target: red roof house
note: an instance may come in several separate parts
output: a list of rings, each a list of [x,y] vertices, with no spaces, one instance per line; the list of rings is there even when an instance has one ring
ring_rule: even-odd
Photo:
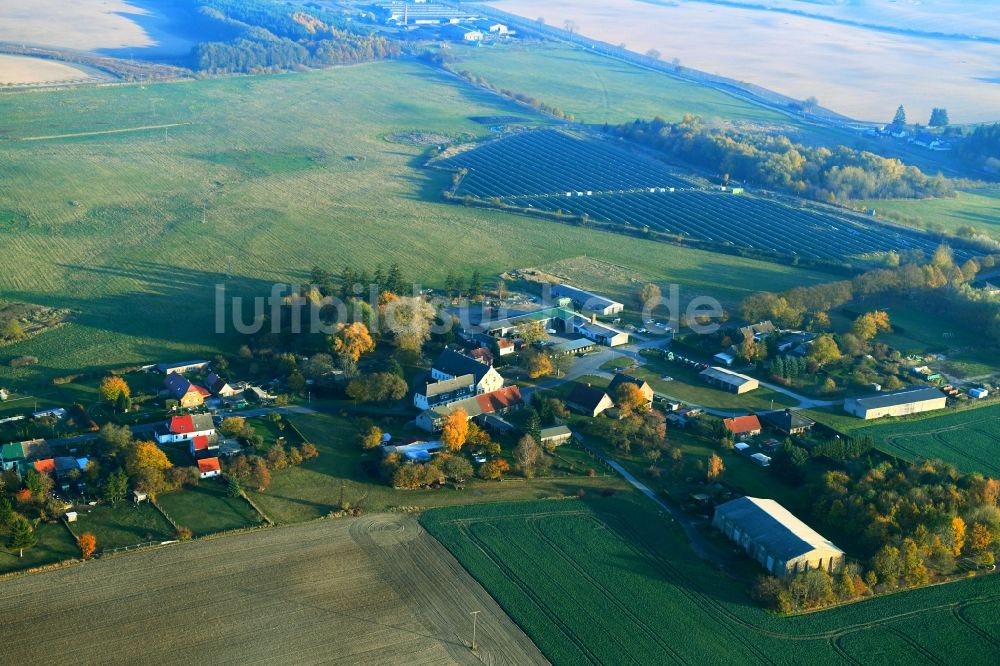
[[[41,474],[54,474],[56,469],[54,458],[46,458],[48,459],[39,460],[34,462],[34,469]]]
[[[723,423],[727,431],[737,436],[755,436],[760,434],[762,427],[757,415],[749,415],[724,419]]]
[[[205,458],[197,461],[200,478],[208,478],[218,476],[221,474],[221,465],[218,458]]]
[[[479,405],[483,414],[496,413],[502,413],[521,405],[523,401],[519,388],[515,384],[489,393],[479,395],[475,398]]]

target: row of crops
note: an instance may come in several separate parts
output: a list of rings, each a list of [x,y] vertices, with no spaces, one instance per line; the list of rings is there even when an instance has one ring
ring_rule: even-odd
[[[469,170],[457,193],[485,199],[530,194],[548,194],[572,192],[627,190],[638,188],[691,188],[692,183],[676,175],[663,163],[610,142],[583,138],[555,130],[542,130],[512,135],[438,162],[441,167],[455,170],[465,168]]]
[[[582,137],[551,129],[520,133],[493,141],[438,162],[443,168],[468,170],[454,194],[488,200],[497,199],[514,206],[589,218],[594,221],[677,235],[703,242],[817,260],[839,260],[876,253],[917,249],[931,254],[939,241],[918,232],[874,223],[856,215],[834,213],[814,206],[796,207],[768,198],[704,189],[672,172],[664,163],[611,141]]]
[[[520,198],[512,204],[548,211],[560,210],[571,215],[586,215],[592,220],[681,235],[695,240],[816,259],[834,259],[892,250],[920,249],[931,254],[938,243],[918,233],[881,226],[864,225],[814,209],[793,207],[775,200],[710,191],[652,192],[575,197],[546,197]]]

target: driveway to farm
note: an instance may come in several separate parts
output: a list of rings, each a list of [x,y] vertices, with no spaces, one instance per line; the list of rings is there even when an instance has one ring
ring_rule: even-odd
[[[666,502],[616,460],[590,444],[581,436],[577,434],[577,439],[583,446],[600,460],[616,471],[630,484],[660,507],[681,526],[690,543],[692,549],[698,556],[724,571],[728,572],[727,559],[717,548],[706,539],[690,516],[681,510],[672,506]]]

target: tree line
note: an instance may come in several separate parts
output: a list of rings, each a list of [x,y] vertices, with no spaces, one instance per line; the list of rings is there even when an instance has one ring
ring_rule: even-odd
[[[653,148],[674,158],[738,181],[831,203],[856,199],[918,198],[954,196],[954,185],[942,175],[928,176],[915,166],[907,166],[897,159],[885,158],[870,152],[857,150],[841,145],[833,148],[806,146],[778,133],[724,126],[703,125],[698,117],[687,114],[681,122],[671,124],[659,116],[651,121],[639,120],[613,128],[614,134]]]
[[[1000,172],[1000,123],[990,125],[983,125],[978,127],[957,146],[956,152],[959,157],[966,161],[976,164],[989,171]]]
[[[224,41],[201,42],[192,51],[193,66],[198,70],[212,73],[249,72],[365,62],[395,57],[400,54],[399,44],[383,36],[361,31],[353,25],[343,23],[335,16],[322,12],[314,15],[291,11],[287,6],[258,0],[193,0],[201,17],[226,30],[231,38]]]
[[[806,287],[797,287],[782,293],[759,292],[747,297],[742,304],[742,315],[748,321],[772,320],[779,325],[790,328],[802,326],[818,330],[829,328],[829,311],[855,300],[883,294],[898,294],[921,300],[928,314],[939,312],[970,329],[984,330],[994,343],[1000,343],[1000,303],[972,285],[979,272],[996,268],[998,258],[992,255],[968,259],[959,265],[955,261],[952,249],[942,244],[928,261],[919,252],[904,257],[890,252],[886,259],[886,267],[871,270],[850,279]]]

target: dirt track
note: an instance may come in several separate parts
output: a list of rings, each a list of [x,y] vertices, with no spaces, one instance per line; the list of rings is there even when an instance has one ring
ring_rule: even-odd
[[[526,664],[546,662],[535,646],[441,545],[423,531],[412,516],[378,515],[356,519],[314,523],[168,547],[1,582],[0,587],[1,663],[209,663]],[[470,610],[481,610],[478,627],[479,656],[468,650],[471,632]]]

